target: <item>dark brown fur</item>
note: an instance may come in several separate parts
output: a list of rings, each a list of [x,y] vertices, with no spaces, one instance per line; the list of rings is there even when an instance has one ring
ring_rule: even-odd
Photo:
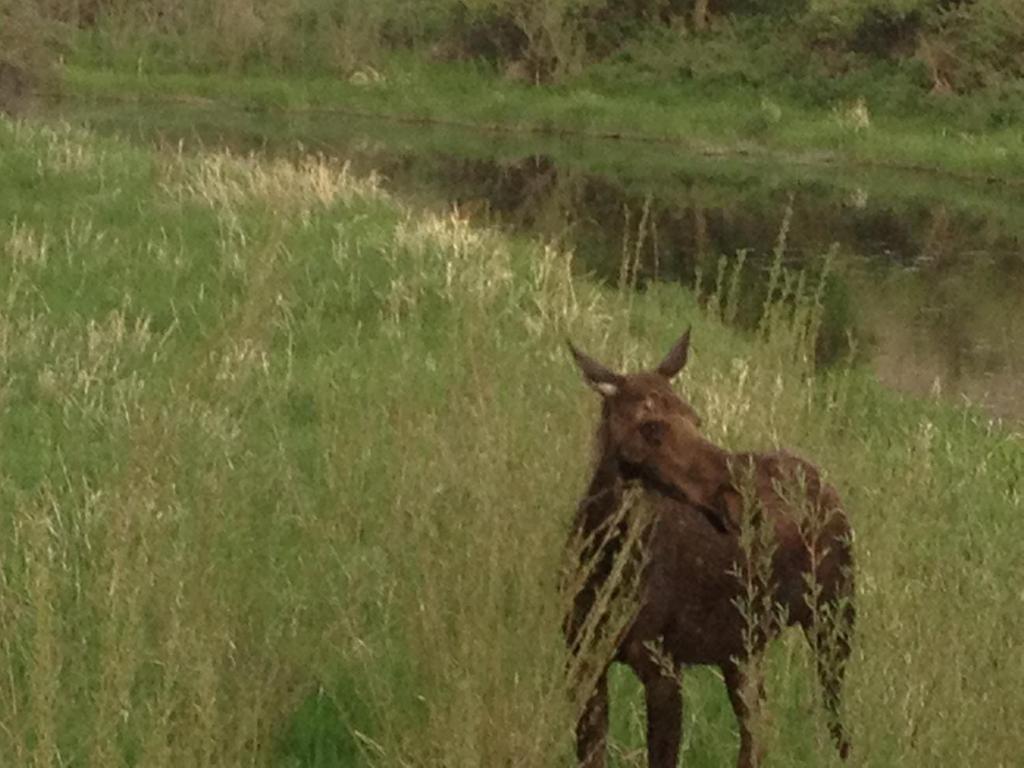
[[[837,494],[811,463],[786,453],[730,453],[702,438],[695,411],[672,390],[669,380],[685,364],[689,340],[687,332],[656,371],[625,376],[614,373],[572,348],[587,381],[604,396],[598,435],[598,458],[592,481],[574,519],[573,542],[584,542],[575,561],[586,575],[575,592],[566,625],[567,640],[574,657],[585,653],[580,630],[589,620],[621,547],[624,523],[614,530],[603,530],[620,509],[628,482],[639,481],[652,513],[643,539],[645,556],[634,619],[615,641],[615,660],[630,665],[645,687],[649,765],[653,768],[675,768],[681,736],[680,667],[689,663],[720,666],[740,728],[739,768],[754,768],[760,759],[750,727],[760,696],[760,680],[747,680],[765,643],[786,625],[800,624],[815,650],[830,731],[843,758],[850,748],[840,717],[840,691],[853,623],[851,532]],[[606,668],[586,700],[577,728],[577,753],[586,768],[604,767],[608,712]],[[810,573],[821,592],[813,599],[807,586]]]

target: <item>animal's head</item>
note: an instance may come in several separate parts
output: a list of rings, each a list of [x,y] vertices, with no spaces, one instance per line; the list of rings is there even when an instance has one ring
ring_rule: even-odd
[[[602,461],[617,461],[624,477],[641,479],[662,493],[700,509],[719,530],[725,530],[729,518],[721,497],[724,485],[728,483],[728,470],[724,452],[707,441],[700,432],[701,421],[691,405],[672,388],[671,381],[686,365],[690,344],[689,328],[673,346],[661,362],[651,370],[628,374],[615,372],[569,343],[570,349],[586,383],[601,395],[603,401],[602,418],[599,430],[599,447]]]

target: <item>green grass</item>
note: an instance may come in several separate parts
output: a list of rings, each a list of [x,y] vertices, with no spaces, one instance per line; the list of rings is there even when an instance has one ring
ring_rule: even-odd
[[[860,623],[847,700],[857,766],[1009,765],[1024,751],[1024,671],[1019,540],[1024,452],[1023,437],[974,413],[887,393],[860,370],[814,375],[799,332],[814,303],[798,302],[797,320],[778,309],[756,343],[698,309],[692,294],[668,285],[637,293],[604,290],[573,272],[570,255],[471,226],[456,217],[415,213],[372,183],[321,160],[265,160],[142,149],[74,129],[0,120],[0,620],[0,763],[7,765],[571,766],[571,710],[563,686],[556,577],[570,513],[586,479],[596,406],[566,357],[566,334],[615,365],[652,362],[685,324],[694,323],[695,354],[681,384],[716,440],[733,447],[787,445],[818,461],[841,490],[856,526]],[[823,766],[834,760],[818,710],[807,652],[789,636],[770,653],[768,737],[774,766]],[[719,681],[706,669],[687,674],[686,765],[719,767],[735,758],[735,728]],[[614,678],[613,765],[642,766],[642,706],[634,682],[621,670]]]
[[[1020,181],[1024,176],[1024,135],[1017,126],[973,132],[939,113],[916,116],[883,111],[875,115],[870,98],[865,101],[867,112],[857,112],[855,102],[842,101],[826,109],[804,105],[768,87],[693,81],[626,80],[593,72],[559,86],[533,87],[507,82],[483,66],[429,63],[415,56],[395,54],[381,68],[382,80],[360,85],[337,77],[246,77],[210,74],[165,74],[71,66],[64,71],[66,93],[90,99],[131,99],[147,102],[207,100],[257,110],[333,109],[344,115],[372,115],[417,122],[476,127],[493,131],[614,139],[660,143],[663,153],[685,151],[714,156],[733,155],[760,157],[788,164],[915,169],[969,178]]]

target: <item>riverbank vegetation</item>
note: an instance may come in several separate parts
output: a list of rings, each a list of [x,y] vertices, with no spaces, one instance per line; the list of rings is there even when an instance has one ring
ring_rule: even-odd
[[[41,51],[63,62],[65,92],[100,97],[219,99],[253,108],[328,107],[422,121],[469,124],[493,129],[624,137],[673,142],[713,154],[769,152],[781,161],[836,161],[949,170],[964,175],[1018,179],[1024,169],[1024,66],[1018,53],[1024,46],[1024,15],[1014,0],[980,0],[964,3],[935,0],[638,0],[626,4],[595,0],[455,0],[363,2],[220,0],[209,2],[58,0],[43,4],[3,0],[0,9],[19,21],[0,34],[26,44],[0,46],[0,68],[29,74],[46,69]]]
[[[571,511],[585,483],[596,405],[566,357],[566,335],[624,369],[651,362],[687,323],[694,324],[694,356],[680,385],[703,417],[711,438],[733,448],[788,446],[820,462],[847,502],[856,529],[859,627],[847,698],[856,766],[1010,765],[1023,750],[1024,674],[1019,538],[1024,451],[1021,435],[979,414],[884,391],[866,372],[841,366],[816,372],[812,345],[821,319],[819,283],[779,266],[755,330],[742,334],[722,323],[737,311],[731,270],[703,282],[702,296],[668,283],[633,291],[635,251],[624,246],[619,284],[601,285],[578,273],[571,253],[473,226],[455,213],[414,213],[375,179],[315,157],[255,159],[224,153],[142,149],[76,129],[0,119],[0,455],[0,763],[14,765],[571,766],[573,712],[564,691],[557,574]],[[821,766],[834,761],[803,642],[794,636],[775,646],[769,664],[769,715],[763,728],[776,766]],[[732,717],[720,680],[705,669],[687,674],[686,764],[716,767],[735,759]],[[626,673],[614,678],[625,702],[613,711],[613,765],[643,765],[642,700]]]
[[[913,102],[914,92],[945,94],[985,92],[995,98],[1019,95],[1024,66],[1017,54],[1024,44],[1024,16],[1014,0],[951,2],[945,0],[641,0],[617,4],[602,0],[428,0],[388,0],[373,4],[319,0],[217,0],[211,3],[170,3],[160,0],[126,3],[115,0],[55,0],[42,12],[86,31],[96,56],[111,64],[138,64],[177,71],[352,72],[371,65],[386,50],[426,48],[435,58],[486,61],[510,76],[534,82],[555,82],[579,74],[595,63],[630,64],[633,75],[680,79],[792,85],[812,103],[822,106],[822,99],[864,96],[857,88],[890,93],[894,104]]]

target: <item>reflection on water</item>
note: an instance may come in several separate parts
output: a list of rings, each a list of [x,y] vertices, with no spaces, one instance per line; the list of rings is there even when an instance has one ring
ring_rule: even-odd
[[[832,273],[825,296],[826,319],[820,353],[824,363],[844,355],[851,336],[885,383],[904,391],[970,400],[1001,416],[1024,419],[1024,389],[1019,384],[1024,368],[1024,220],[1014,202],[1017,190],[968,186],[926,176],[823,168],[796,168],[680,157],[677,149],[602,143],[582,147],[545,140],[519,140],[363,121],[329,114],[281,117],[209,110],[134,111],[120,105],[96,111],[58,107],[60,116],[143,141],[272,153],[318,152],[350,159],[356,171],[382,173],[389,188],[418,204],[434,207],[456,204],[462,213],[482,222],[521,231],[572,247],[584,269],[609,282],[620,279],[625,258],[635,269],[639,285],[651,280],[714,281],[721,255],[747,253],[737,323],[755,324],[763,299],[764,275],[786,219],[785,261],[815,273],[833,247]]]

